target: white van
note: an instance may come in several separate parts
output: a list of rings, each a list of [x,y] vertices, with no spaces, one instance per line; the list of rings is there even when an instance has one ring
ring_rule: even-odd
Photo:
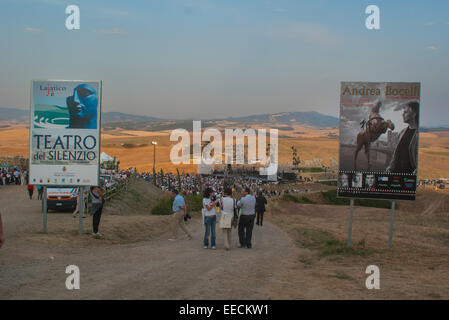
[[[47,208],[50,210],[69,210],[74,211],[76,208],[79,192],[79,187],[56,186],[52,187],[47,187]]]

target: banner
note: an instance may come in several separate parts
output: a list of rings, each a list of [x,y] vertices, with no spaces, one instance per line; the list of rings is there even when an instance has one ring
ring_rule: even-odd
[[[30,184],[51,185],[68,185],[87,186],[98,185],[99,181],[101,105],[101,81],[46,81],[32,81],[31,88],[30,132]]]
[[[339,164],[338,197],[391,199],[406,200],[415,200],[416,194],[418,159],[419,111],[420,107],[420,83],[391,83],[341,82],[340,109]]]

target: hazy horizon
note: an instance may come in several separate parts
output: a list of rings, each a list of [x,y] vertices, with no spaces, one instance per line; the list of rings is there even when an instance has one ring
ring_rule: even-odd
[[[0,20],[2,59],[0,63],[0,106],[28,109],[31,79],[97,79],[103,81],[103,111],[125,113],[171,119],[214,119],[272,113],[317,111],[322,114],[339,117],[340,81],[421,82],[421,126],[449,125],[449,82],[447,76],[449,72],[449,3],[435,0],[426,2],[400,0],[376,3],[370,1],[270,1],[227,1],[195,0],[139,1],[126,2],[115,0],[106,1],[24,0],[5,0],[2,5],[3,16]],[[81,30],[68,31],[65,27],[65,6],[78,4],[81,14]],[[376,31],[365,29],[365,9],[370,3],[380,6],[381,29]]]

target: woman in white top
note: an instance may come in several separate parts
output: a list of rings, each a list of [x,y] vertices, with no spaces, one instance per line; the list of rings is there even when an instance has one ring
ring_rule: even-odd
[[[216,250],[215,235],[215,230],[216,222],[217,218],[216,207],[220,200],[214,198],[214,193],[211,188],[206,188],[203,194],[204,198],[203,199],[203,222],[205,226],[204,244],[204,248],[207,249],[209,244],[209,234],[211,234],[211,248]]]
[[[221,216],[219,224],[219,228],[223,229],[224,235],[224,244],[226,250],[230,250],[231,244],[231,238],[232,222],[234,215],[235,201],[232,197],[232,189],[226,188],[224,191],[224,196],[221,201]]]

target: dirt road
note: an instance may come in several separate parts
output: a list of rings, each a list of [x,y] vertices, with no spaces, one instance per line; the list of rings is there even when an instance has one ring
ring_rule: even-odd
[[[296,256],[297,249],[287,235],[276,226],[267,223],[261,228],[255,225],[253,249],[237,249],[237,233],[233,231],[233,240],[234,248],[228,252],[223,249],[223,238],[221,232],[217,230],[217,250],[206,250],[202,248],[203,227],[198,219],[188,225],[194,236],[193,240],[180,239],[174,242],[168,241],[168,234],[164,234],[155,240],[123,245],[98,246],[91,248],[71,248],[25,241],[16,235],[32,225],[41,225],[40,202],[27,200],[25,191],[19,192],[18,187],[10,187],[1,190],[0,200],[6,232],[6,242],[4,248],[0,249],[0,299],[177,299],[264,299],[277,298],[283,287],[285,271],[293,266],[288,263],[290,257]],[[81,290],[68,291],[65,286],[66,277],[65,270],[67,266],[72,264],[80,267],[81,281]],[[49,217],[49,224],[56,219],[72,219],[69,213]]]
[[[151,216],[143,204],[140,214],[133,208],[133,215],[118,215],[112,210],[106,210],[100,228],[106,239],[96,240],[89,234],[77,235],[78,220],[72,218],[70,213],[49,213],[48,218],[48,234],[43,234],[40,201],[27,199],[25,187],[3,186],[0,190],[0,203],[6,234],[6,243],[0,251],[0,299],[449,299],[448,259],[449,229],[447,208],[449,202],[438,193],[421,192],[416,202],[400,204],[401,210],[397,210],[393,249],[387,249],[389,218],[389,209],[357,207],[353,227],[353,251],[347,251],[345,246],[348,210],[347,206],[311,205],[282,201],[270,202],[263,228],[254,226],[253,249],[237,249],[237,232],[233,231],[233,249],[229,252],[223,250],[223,234],[217,229],[217,250],[202,249],[203,227],[197,215],[188,225],[194,236],[193,240],[181,239],[175,242],[168,241],[170,216]],[[365,285],[367,265],[378,265],[381,271],[381,290],[367,290]],[[68,265],[76,265],[80,268],[81,290],[66,290],[65,283],[67,275],[65,271]],[[430,212],[425,211],[435,199],[441,204]],[[89,232],[91,219],[84,219],[84,230]],[[142,189],[145,185],[136,184],[136,189]]]

